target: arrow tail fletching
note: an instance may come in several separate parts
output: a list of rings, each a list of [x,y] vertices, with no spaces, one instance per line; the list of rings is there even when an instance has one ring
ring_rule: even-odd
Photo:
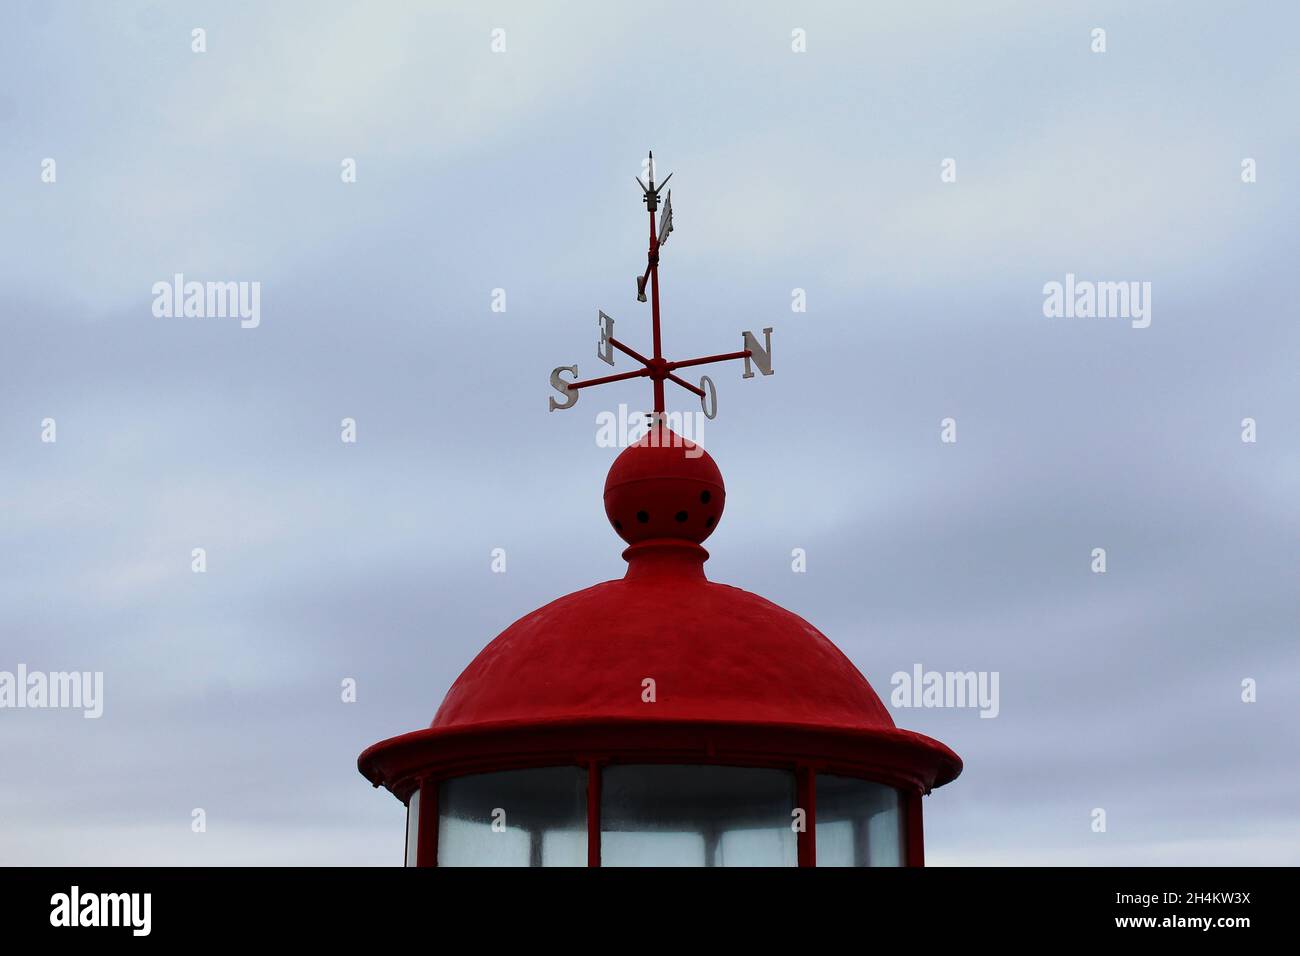
[[[667,239],[673,228],[673,223],[671,201],[671,190],[669,190],[665,202],[663,211],[661,215],[658,232],[658,244],[661,246],[666,243]]]

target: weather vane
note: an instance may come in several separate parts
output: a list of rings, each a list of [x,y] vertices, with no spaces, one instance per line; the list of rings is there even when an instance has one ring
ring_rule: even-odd
[[[636,277],[637,301],[646,302],[646,285],[650,287],[653,357],[648,358],[614,338],[614,319],[602,311],[598,312],[600,336],[596,356],[613,367],[615,349],[640,363],[641,367],[632,371],[579,381],[577,365],[558,367],[551,372],[550,383],[563,399],[548,398],[550,411],[572,408],[577,403],[580,389],[647,376],[653,382],[654,420],[661,420],[664,413],[664,381],[672,381],[699,397],[704,415],[713,420],[717,410],[717,389],[709,376],[703,376],[698,387],[674,373],[680,369],[739,359],[744,361],[743,379],[753,378],[751,363],[764,375],[771,375],[771,328],[763,329],[763,343],[750,331],[742,331],[744,349],[739,351],[679,361],[668,361],[662,355],[658,271],[660,250],[673,230],[673,215],[670,189],[662,202],[663,211],[656,229],[655,213],[659,210],[661,193],[671,178],[671,173],[656,187],[653,156],[651,151],[647,163],[648,185],[637,178],[649,216],[649,246],[645,273]],[[561,373],[568,373],[575,380],[567,381]]]

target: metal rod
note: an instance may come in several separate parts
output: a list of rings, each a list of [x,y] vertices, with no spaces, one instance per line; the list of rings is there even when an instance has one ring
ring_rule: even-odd
[[[649,370],[644,368],[629,372],[593,379],[575,382],[567,384],[567,390],[577,390],[583,388],[640,377],[649,376]]]
[[[662,360],[662,352],[658,274],[658,242],[656,234],[655,214],[652,210],[649,214],[650,239],[649,244],[649,252],[652,307],[653,352],[654,360]],[[658,416],[665,412],[663,379],[654,378],[654,411]]]
[[[649,365],[651,361],[611,336],[608,340],[611,345],[625,354],[644,365]]]
[[[689,391],[694,393],[701,398],[705,398],[705,392],[700,388],[688,382],[673,374],[668,374],[667,378],[683,387]]]
[[[668,363],[668,369],[673,370],[688,367],[750,357],[753,353],[749,350],[703,357],[684,361]]]

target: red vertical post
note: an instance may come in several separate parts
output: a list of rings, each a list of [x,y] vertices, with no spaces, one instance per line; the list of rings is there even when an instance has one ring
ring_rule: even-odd
[[[600,812],[601,790],[601,773],[599,765],[594,761],[589,761],[587,768],[588,776],[587,801],[588,867],[601,867],[601,833]]]
[[[656,233],[655,210],[649,211],[650,225],[649,250],[652,312],[653,357],[656,361],[662,359],[662,351],[658,278],[657,274],[658,262],[658,242]],[[653,380],[654,394],[654,411],[658,414],[664,413],[664,378],[656,376]]]
[[[801,767],[796,770],[797,801],[799,807],[805,811],[805,827],[803,832],[797,833],[797,858],[799,867],[816,867],[816,810],[815,773],[812,768]]]
[[[438,783],[433,780],[425,780],[420,783],[419,814],[416,853],[416,867],[437,867],[437,846],[439,823],[438,796]]]
[[[924,846],[922,812],[923,793],[918,790],[905,794],[905,816],[906,864],[911,867],[924,867]]]

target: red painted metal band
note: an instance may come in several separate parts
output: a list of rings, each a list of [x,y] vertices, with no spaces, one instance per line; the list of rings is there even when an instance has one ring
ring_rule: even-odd
[[[818,772],[870,779],[913,793],[952,781],[961,771],[961,759],[943,744],[918,734],[893,728],[879,730],[660,720],[606,720],[586,722],[504,724],[452,729],[432,728],[392,738],[369,747],[358,759],[359,770],[377,786],[382,785],[404,800],[424,776],[443,778],[473,773],[530,767],[575,765],[574,754],[582,754],[579,766],[591,761],[627,763],[692,763],[760,767],[808,767]]]

